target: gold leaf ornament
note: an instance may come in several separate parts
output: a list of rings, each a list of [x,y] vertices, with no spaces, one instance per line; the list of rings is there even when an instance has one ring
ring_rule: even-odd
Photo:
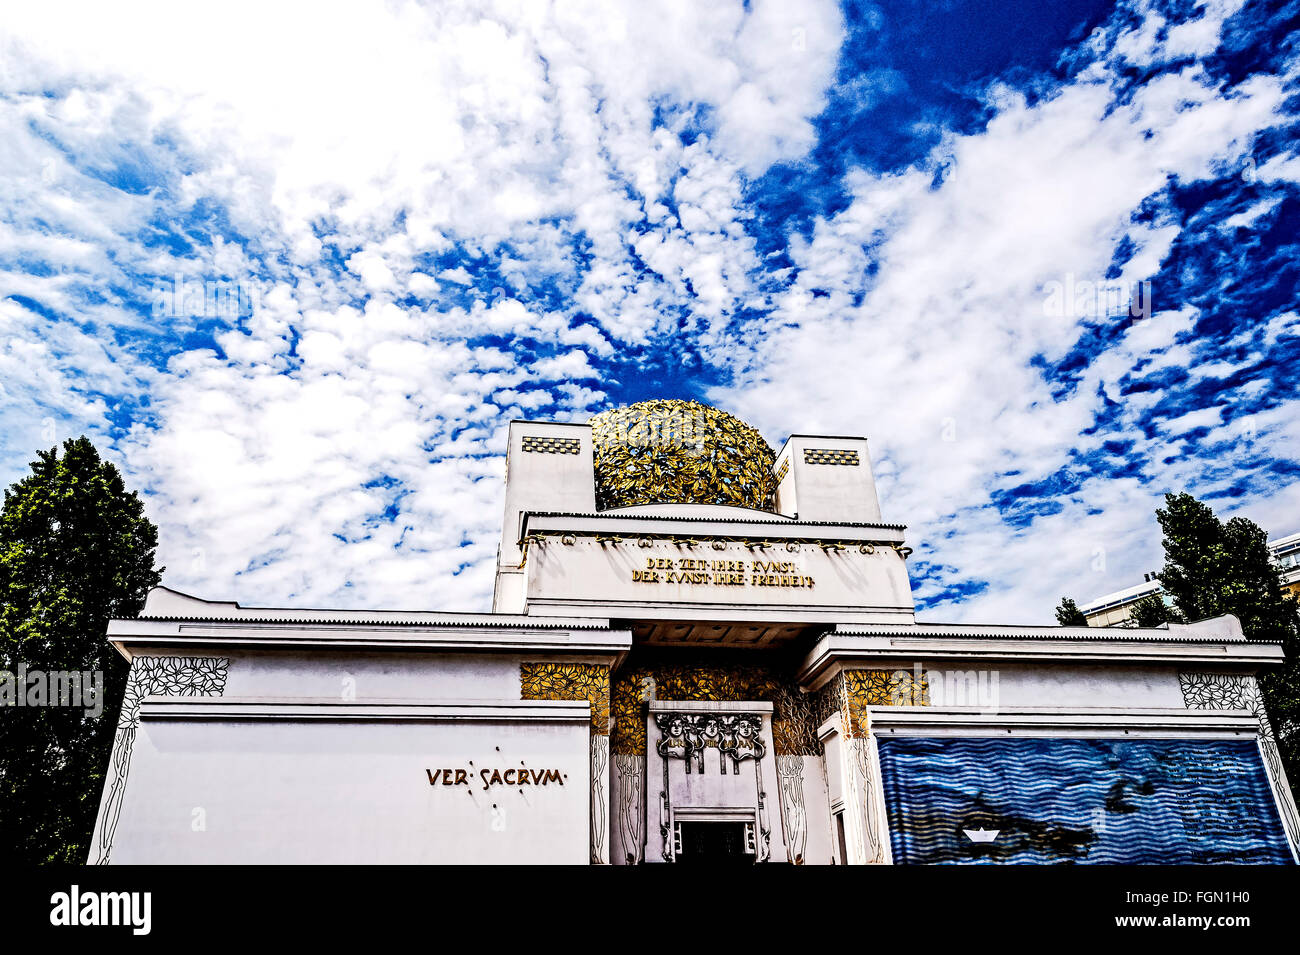
[[[598,509],[661,503],[719,504],[775,511],[775,455],[757,430],[721,410],[693,401],[661,398],[603,412],[591,419]]]

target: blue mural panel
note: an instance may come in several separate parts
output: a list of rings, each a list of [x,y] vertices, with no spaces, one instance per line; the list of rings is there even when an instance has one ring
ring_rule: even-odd
[[[899,864],[971,863],[1200,864],[1223,863],[1289,864],[1293,861],[1256,742],[1233,740],[973,738],[906,738],[879,739],[881,768],[894,860]]]

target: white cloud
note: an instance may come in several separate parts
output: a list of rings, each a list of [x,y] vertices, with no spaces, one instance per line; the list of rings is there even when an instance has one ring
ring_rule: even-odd
[[[1149,569],[1150,514],[1159,491],[1134,479],[1092,479],[1025,530],[1010,528],[990,503],[991,491],[1041,479],[1104,439],[1087,435],[1103,395],[1121,404],[1140,457],[1174,452],[1168,486],[1186,481],[1195,464],[1177,459],[1180,422],[1153,421],[1158,393],[1122,394],[1121,379],[1133,370],[1195,366],[1194,310],[1155,298],[1156,314],[1124,330],[1085,370],[1072,395],[1055,397],[1034,361],[1061,359],[1079,340],[1076,320],[1043,314],[1045,282],[1103,276],[1124,235],[1136,246],[1121,280],[1151,276],[1179,236],[1176,223],[1130,221],[1130,212],[1174,177],[1191,181],[1243,156],[1254,134],[1275,121],[1286,78],[1254,77],[1229,100],[1195,64],[1156,77],[1123,102],[1114,95],[1117,63],[1176,63],[1211,49],[1231,3],[1209,4],[1197,22],[1165,32],[1151,11],[1112,53],[1057,94],[1032,103],[1008,87],[990,92],[995,114],[984,132],[947,137],[934,159],[949,169],[938,189],[931,168],[881,176],[849,170],[850,205],[789,245],[799,275],[769,303],[770,276],[750,234],[744,185],[775,161],[805,156],[836,65],[844,29],[834,2],[583,2],[548,5],[505,0],[431,5],[233,2],[211,12],[168,4],[29,4],[7,11],[0,109],[0,263],[4,291],[71,318],[54,322],[9,298],[0,305],[4,467],[15,475],[47,431],[95,433],[147,491],[171,585],[248,603],[484,608],[500,515],[504,423],[514,417],[584,418],[608,400],[599,363],[639,345],[683,337],[736,381],[716,399],[768,431],[868,432],[887,509],[954,581],[988,579],[994,586],[959,612],[967,618],[1044,620],[1063,588],[1087,597]],[[250,313],[206,342],[200,315],[149,313],[154,280],[265,282]],[[1244,462],[1295,445],[1295,416],[1288,408],[1232,438]],[[129,434],[112,432],[115,400],[149,399]],[[1295,156],[1280,156],[1256,170],[1261,183],[1297,179]],[[1248,503],[1262,514],[1282,516],[1288,492]],[[1293,315],[1272,319],[1269,341],[1297,334]],[[554,288],[563,303],[518,292],[531,283]],[[767,313],[759,326],[738,323],[746,307]]]
[[[727,303],[754,266],[739,226],[738,176],[806,151],[836,59],[843,26],[834,3],[822,1],[795,11],[775,1],[538,4],[504,1],[439,5],[233,2],[211,10],[145,1],[123,6],[40,4],[7,11],[0,149],[8,174],[0,185],[0,257],[50,262],[53,271],[3,270],[6,291],[96,326],[49,321],[9,301],[3,305],[7,470],[18,473],[24,448],[48,444],[41,431],[108,433],[106,395],[148,394],[149,411],[112,450],[149,494],[170,583],[219,597],[302,604],[485,606],[497,529],[505,420],[545,408],[558,418],[587,416],[606,399],[589,356],[608,357],[662,326],[664,303],[690,304],[686,281],[696,282],[708,320],[726,324]],[[152,301],[152,282],[262,281],[255,308],[205,346],[180,346],[204,315],[134,313],[131,297]],[[498,257],[507,282],[549,277],[581,283],[575,298],[600,325],[519,301],[505,288],[470,306],[451,297],[477,283],[466,263],[436,269],[424,259],[457,249]],[[675,189],[686,224],[662,215],[664,280],[647,282],[630,265],[631,225]],[[190,248],[141,241],[215,205],[244,242],[198,241]],[[715,111],[717,136],[690,146],[653,122],[655,103]],[[537,360],[466,342],[485,334],[537,343]],[[132,194],[109,185],[139,166],[165,189]],[[580,280],[568,246],[583,233],[594,247]],[[394,305],[406,291],[432,303],[425,309]],[[337,251],[345,271],[324,261]]]
[[[811,240],[790,246],[800,275],[764,320],[765,332],[752,348],[718,349],[718,361],[732,356],[738,379],[713,395],[723,407],[742,408],[771,436],[790,431],[868,434],[887,520],[907,521],[920,559],[943,564],[941,587],[989,580],[988,592],[930,614],[972,620],[1047,622],[1062,592],[1085,598],[1130,583],[1160,559],[1152,515],[1164,489],[1224,490],[1234,472],[1208,476],[1170,440],[1198,426],[1222,422],[1218,406],[1194,410],[1174,422],[1150,419],[1158,393],[1123,394],[1120,379],[1140,366],[1146,373],[1194,365],[1193,310],[1162,311],[1115,332],[1070,393],[1055,397],[1036,362],[1061,360],[1080,339],[1079,321],[1043,309],[1046,283],[1073,278],[1101,282],[1123,237],[1135,247],[1118,281],[1129,284],[1150,278],[1170,250],[1180,227],[1161,220],[1135,224],[1131,213],[1174,177],[1187,183],[1210,175],[1224,162],[1238,161],[1255,133],[1278,122],[1286,90],[1282,77],[1255,75],[1228,98],[1198,65],[1167,72],[1118,100],[1112,68],[1152,48],[1161,20],[1150,12],[1136,29],[1120,37],[1110,58],[1032,105],[1014,89],[992,89],[996,113],[982,132],[949,136],[932,160],[947,167],[942,184],[932,189],[930,168],[900,175],[853,176],[854,201],[847,209],[816,224]],[[1006,521],[1015,499],[993,494],[1044,481],[1113,437],[1133,440],[1132,460],[1145,461],[1169,483],[1164,487],[1084,473],[1078,493],[1031,492],[1035,504],[1060,506],[1022,527]],[[1207,50],[1233,4],[1211,5],[1196,31],[1178,33],[1143,62]],[[1101,411],[1102,394],[1120,406],[1120,433],[1087,435]],[[866,276],[868,257],[879,267],[876,279]],[[863,303],[853,308],[850,296],[865,289]],[[1158,310],[1163,290],[1151,292]]]

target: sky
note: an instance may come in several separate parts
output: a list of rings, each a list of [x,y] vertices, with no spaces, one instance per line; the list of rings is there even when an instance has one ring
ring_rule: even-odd
[[[86,433],[144,495],[169,587],[248,605],[487,610],[501,516],[506,423],[517,418],[583,421],[602,409],[652,397],[697,398],[756,425],[775,449],[792,432],[866,435],[886,521],[907,523],[913,589],[922,620],[1049,624],[1062,594],[1083,601],[1138,582],[1163,561],[1154,511],[1167,491],[1187,491],[1280,537],[1300,530],[1300,143],[1300,52],[1291,33],[1300,2],[1118,3],[1010,0],[564,2],[73,4],[9,4],[0,23],[0,482],[21,479],[37,449]]]

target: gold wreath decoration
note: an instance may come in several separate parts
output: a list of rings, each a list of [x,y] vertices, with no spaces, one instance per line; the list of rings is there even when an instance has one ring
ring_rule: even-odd
[[[591,419],[598,509],[648,504],[677,503],[730,505],[768,511],[775,511],[775,455],[757,430],[732,415],[694,401],[663,399],[640,402],[600,413]]]

